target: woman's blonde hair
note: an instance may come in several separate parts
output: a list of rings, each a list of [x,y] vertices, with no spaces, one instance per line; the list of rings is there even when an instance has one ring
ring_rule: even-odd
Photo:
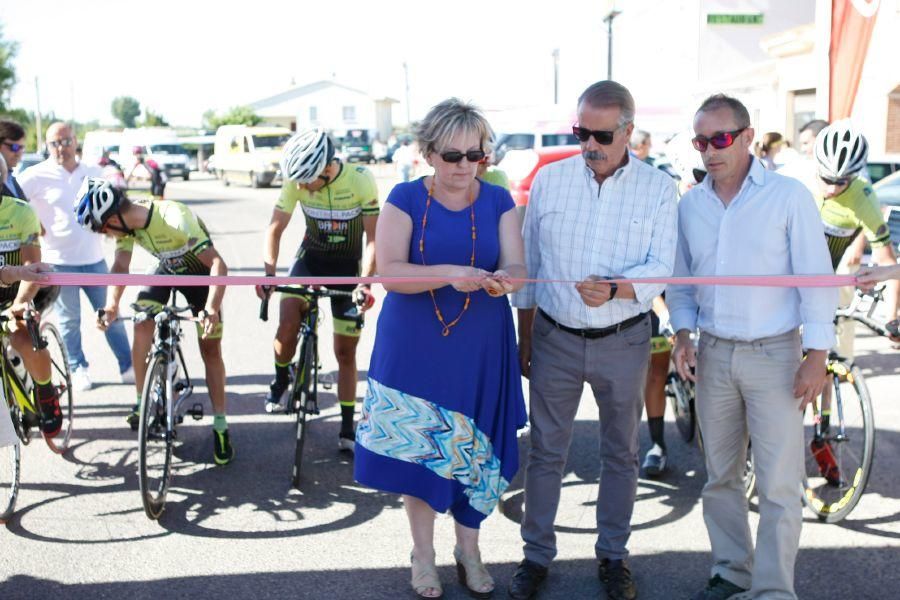
[[[421,123],[415,129],[416,140],[423,156],[446,149],[453,137],[460,133],[475,133],[479,137],[481,149],[488,153],[492,150],[491,144],[494,134],[490,125],[478,107],[472,103],[464,102],[457,98],[450,98],[432,107]]]

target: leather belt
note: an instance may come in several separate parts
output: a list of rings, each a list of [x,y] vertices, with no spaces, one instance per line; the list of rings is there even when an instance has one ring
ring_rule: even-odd
[[[572,328],[561,324],[555,320],[539,307],[538,309],[539,314],[557,328],[568,333],[579,336],[585,339],[596,339],[619,333],[643,321],[646,317],[648,313],[642,313],[611,326],[603,328],[592,328],[584,329]]]

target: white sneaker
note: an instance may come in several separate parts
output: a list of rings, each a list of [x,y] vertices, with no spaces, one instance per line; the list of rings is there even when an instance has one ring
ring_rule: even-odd
[[[132,365],[128,369],[120,374],[121,382],[123,384],[135,384],[135,375],[134,370]]]
[[[339,436],[339,450],[343,451],[354,452],[355,450],[355,440]]]
[[[73,370],[71,377],[74,389],[81,391],[88,391],[92,389],[93,385],[87,369],[86,367],[80,367]]]

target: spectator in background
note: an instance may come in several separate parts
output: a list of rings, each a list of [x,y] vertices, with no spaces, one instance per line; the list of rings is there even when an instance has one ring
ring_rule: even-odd
[[[392,160],[397,166],[403,182],[407,182],[412,179],[417,161],[415,154],[415,150],[408,138],[403,140],[401,144],[394,152]]]
[[[755,143],[754,148],[754,153],[762,162],[766,169],[771,170],[776,170],[776,165],[775,158],[781,150],[785,142],[783,136],[777,132],[766,132],[763,136],[761,141]]]
[[[73,209],[77,194],[85,177],[102,175],[100,167],[83,165],[76,157],[76,138],[71,126],[61,122],[55,122],[47,129],[46,138],[50,158],[24,171],[20,177],[20,184],[36,211],[46,231],[41,242],[43,260],[62,272],[89,273],[109,273],[103,257],[101,237],[84,230],[77,223]],[[72,373],[73,386],[79,390],[89,390],[92,384],[81,342],[81,310],[79,290],[83,290],[95,310],[105,307],[106,286],[64,286],[55,303],[59,316],[59,323]],[[107,341],[116,358],[122,383],[134,383],[130,346],[122,322],[116,321],[105,333]]]
[[[649,164],[654,165],[655,161],[650,157],[650,153],[652,146],[652,142],[650,133],[644,130],[639,129],[635,129],[630,137],[629,146],[632,153],[639,159]]]
[[[801,127],[798,138],[799,150],[794,159],[786,162],[777,170],[781,174],[799,180],[814,196],[819,193],[819,187],[816,164],[814,158],[815,138],[821,130],[828,126],[828,121],[817,119],[805,124]]]
[[[476,172],[476,177],[482,181],[502,187],[508,191],[510,188],[508,176],[496,166],[500,161],[505,153],[504,151],[496,149],[496,140],[491,139],[491,145],[492,149],[478,164]]]
[[[25,194],[13,174],[15,168],[21,160],[25,149],[25,130],[19,123],[8,119],[0,119],[0,154],[5,160],[8,170],[8,174],[2,182],[2,195],[14,197],[27,201]]]

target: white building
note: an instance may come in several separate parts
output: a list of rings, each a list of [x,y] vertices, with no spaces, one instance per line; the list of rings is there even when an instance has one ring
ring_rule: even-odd
[[[382,140],[387,140],[393,129],[392,108],[398,101],[391,98],[374,98],[365,92],[333,81],[324,80],[296,87],[273,96],[250,103],[250,107],[269,125],[287,127],[293,131],[300,127],[321,126],[339,138],[346,136],[349,130],[366,130],[372,138],[377,136]]]

